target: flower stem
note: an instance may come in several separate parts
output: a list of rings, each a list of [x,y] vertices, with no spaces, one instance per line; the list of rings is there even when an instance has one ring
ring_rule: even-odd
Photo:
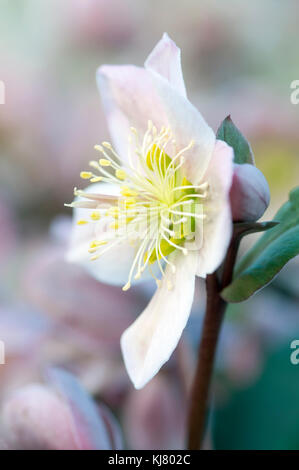
[[[218,341],[225,310],[227,305],[220,295],[221,290],[231,282],[235,262],[240,240],[239,236],[233,236],[224,262],[223,269],[220,281],[219,281],[217,272],[207,276],[206,281],[207,294],[206,311],[199,350],[197,366],[191,392],[191,398],[189,410],[188,427],[188,449],[193,450],[200,449],[204,435],[205,430],[207,406],[215,356]]]

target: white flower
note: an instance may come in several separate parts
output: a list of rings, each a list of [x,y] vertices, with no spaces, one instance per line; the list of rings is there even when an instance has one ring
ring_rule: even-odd
[[[92,170],[81,173],[82,177],[92,182],[85,192],[75,190],[74,228],[69,256],[70,260],[84,265],[98,280],[113,284],[124,283],[123,290],[128,289],[133,281],[151,275],[157,279],[157,291],[143,313],[122,335],[121,346],[128,373],[136,388],[141,388],[157,373],[176,347],[189,316],[193,300],[195,276],[205,276],[218,268],[226,254],[232,231],[232,221],[229,197],[233,171],[233,150],[225,143],[218,140],[199,112],[187,99],[180,61],[180,51],[172,40],[165,33],[146,61],[144,68],[132,66],[103,66],[98,70],[97,79],[114,145],[105,142],[95,148],[102,154],[99,161],[90,162]]]

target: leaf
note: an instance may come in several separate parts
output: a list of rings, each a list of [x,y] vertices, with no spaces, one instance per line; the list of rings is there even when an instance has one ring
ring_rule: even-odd
[[[234,149],[234,163],[241,164],[247,163],[250,164],[254,164],[254,158],[252,150],[250,145],[246,138],[242,134],[232,121],[230,116],[227,116],[221,124],[217,132],[217,138],[224,141]]]
[[[287,262],[299,254],[299,226],[289,230],[266,248],[253,264],[243,272],[238,278],[234,279],[233,283],[223,290],[221,294],[224,299],[229,302],[241,302],[247,299],[257,291],[269,284]]]
[[[289,201],[282,206],[274,218],[279,224],[266,232],[240,261],[235,268],[233,282],[220,293],[224,299],[229,302],[240,302],[247,299],[256,292],[270,283],[287,262],[299,254],[299,186],[290,193]]]
[[[290,192],[289,199],[278,211],[273,219],[280,224],[262,236],[240,261],[235,270],[235,276],[239,275],[243,271],[257,258],[268,245],[283,234],[287,230],[299,224],[299,186]]]

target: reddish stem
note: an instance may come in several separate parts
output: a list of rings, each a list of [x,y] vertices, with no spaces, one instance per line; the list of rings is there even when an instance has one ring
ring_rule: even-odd
[[[218,340],[225,311],[227,304],[219,295],[223,288],[230,284],[232,277],[236,258],[240,240],[240,236],[233,236],[224,264],[220,283],[218,280],[218,273],[216,272],[207,276],[206,281],[207,295],[206,310],[201,339],[195,376],[192,387],[188,421],[188,449],[193,450],[200,449],[204,435],[205,430],[207,406],[209,397],[210,386]]]

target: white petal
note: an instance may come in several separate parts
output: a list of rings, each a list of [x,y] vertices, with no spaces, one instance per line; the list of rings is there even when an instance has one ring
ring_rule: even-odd
[[[91,222],[87,224],[78,226],[77,223],[79,219],[88,220],[90,214],[95,209],[74,208],[72,235],[70,246],[67,256],[68,261],[77,263],[84,267],[91,275],[99,281],[117,285],[121,285],[127,283],[128,274],[134,258],[136,249],[129,245],[127,241],[121,243],[112,248],[95,261],[90,261],[91,255],[88,251],[91,242],[95,240],[112,240],[111,244],[115,238],[115,233],[109,227],[113,220],[111,217],[104,217],[97,222]],[[85,191],[100,194],[117,195],[118,187],[108,184],[91,184]]]
[[[162,284],[158,289],[147,307],[134,323],[123,333],[121,340],[121,346],[126,368],[131,379],[137,389],[142,388],[159,370],[164,363],[168,360],[178,343],[189,316],[193,300],[196,263],[196,256],[192,255],[175,254],[176,273],[174,274],[167,268]],[[167,288],[170,281],[173,285],[172,291]]]
[[[97,74],[97,81],[108,123],[109,129],[115,148],[124,161],[127,161],[128,147],[128,139],[130,132],[130,127],[136,127],[142,139],[150,119],[158,129],[167,124],[167,119],[160,99],[153,85],[150,74],[144,69],[132,65],[120,66],[106,66],[99,67]]]
[[[166,32],[155,47],[148,57],[145,63],[145,68],[153,71],[164,77],[183,97],[187,97],[181,66],[181,51],[176,45],[174,41],[170,39]]]
[[[194,146],[189,150],[184,153],[186,176],[188,180],[195,184],[199,182],[207,169],[215,144],[215,135],[212,129],[208,125],[198,110],[185,98],[180,94],[170,85],[168,81],[155,72],[149,71],[152,76],[153,82],[161,99],[167,117],[168,123],[174,136],[178,151],[189,145],[191,141],[194,141]]]
[[[204,211],[207,215],[207,220],[204,224],[203,229],[203,243],[198,256],[198,262],[197,275],[202,277],[215,271],[222,262],[227,250],[232,234],[232,219],[229,196],[229,193],[232,181],[233,169],[233,157],[234,159],[233,149],[224,142],[217,139],[211,161],[208,169],[204,177],[204,181],[208,181],[209,185],[209,197],[207,202],[204,207]]]

